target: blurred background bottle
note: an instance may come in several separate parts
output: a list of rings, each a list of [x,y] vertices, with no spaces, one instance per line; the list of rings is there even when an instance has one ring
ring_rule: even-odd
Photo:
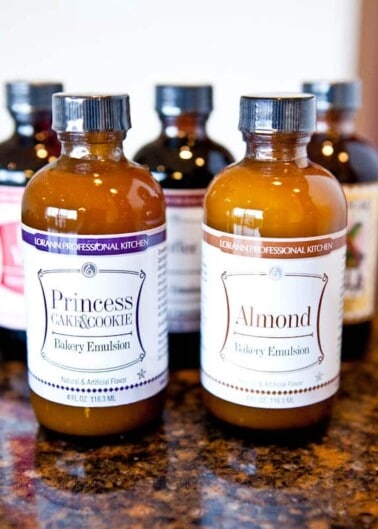
[[[22,256],[20,242],[21,199],[24,187],[33,174],[40,168],[57,157],[61,151],[55,133],[51,128],[52,93],[63,90],[63,84],[56,82],[42,82],[14,81],[6,83],[6,98],[7,108],[14,121],[14,131],[10,138],[0,144],[0,353],[3,358],[25,360],[26,354],[26,333]]]
[[[303,91],[313,93],[317,99],[317,132],[313,135],[308,147],[309,158],[331,171],[342,184],[348,203],[348,223],[346,273],[345,278],[343,334],[342,345],[342,359],[360,358],[366,350],[375,310],[375,298],[377,269],[378,227],[378,151],[367,141],[356,133],[355,119],[357,111],[361,106],[361,82],[357,80],[341,82],[305,82],[302,87]]]
[[[155,91],[155,107],[162,125],[159,137],[141,148],[134,156],[135,161],[147,167],[163,187],[167,208],[168,244],[168,325],[170,369],[199,368],[200,316],[200,263],[202,208],[205,190],[215,174],[233,161],[233,157],[225,147],[209,138],[206,128],[207,121],[213,108],[213,90],[211,85],[157,85]]]

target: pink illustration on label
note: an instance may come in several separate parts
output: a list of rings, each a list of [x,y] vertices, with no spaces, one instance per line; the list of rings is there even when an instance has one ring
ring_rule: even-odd
[[[22,251],[19,243],[20,239],[19,227],[20,228],[19,222],[11,222],[0,225],[0,237],[2,261],[2,265],[1,284],[13,291],[19,293],[23,293],[23,278],[24,278],[22,262]]]

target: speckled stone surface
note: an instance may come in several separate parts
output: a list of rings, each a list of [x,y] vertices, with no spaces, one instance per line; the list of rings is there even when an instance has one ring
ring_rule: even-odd
[[[252,433],[230,430],[208,417],[202,404],[197,372],[182,372],[171,376],[168,400],[162,421],[147,431],[126,435],[116,439],[81,442],[59,438],[39,428],[29,403],[24,366],[4,363],[0,368],[0,529],[182,529],[186,528],[227,529],[378,529],[378,455],[377,422],[378,355],[373,347],[366,360],[343,364],[342,385],[328,429],[318,438],[306,442],[293,439],[292,443],[257,439]]]

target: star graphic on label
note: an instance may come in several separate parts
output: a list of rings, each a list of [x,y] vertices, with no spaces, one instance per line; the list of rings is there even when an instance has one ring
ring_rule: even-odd
[[[317,383],[318,382],[319,382],[323,379],[323,375],[324,376],[322,372],[319,372],[316,376]]]
[[[144,369],[142,369],[136,374],[138,374],[139,380],[141,380],[145,378],[146,372]]]

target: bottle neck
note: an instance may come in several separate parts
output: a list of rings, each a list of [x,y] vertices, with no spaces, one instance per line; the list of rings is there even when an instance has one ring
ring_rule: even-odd
[[[349,135],[354,133],[356,128],[355,121],[355,116],[356,112],[353,110],[328,110],[324,111],[318,111],[317,118],[317,133],[325,133],[335,135]]]
[[[187,137],[204,138],[207,136],[206,125],[209,115],[205,114],[188,113],[186,114],[182,114],[178,116],[168,116],[160,114],[159,116],[162,124],[162,135],[170,137]]]
[[[58,133],[58,138],[61,143],[61,156],[65,156],[71,158],[98,161],[119,161],[124,158],[123,145],[123,141],[126,136],[126,132],[122,131],[104,132],[62,132]]]
[[[23,114],[22,115],[12,114],[15,121],[15,131],[19,136],[26,137],[35,137],[39,141],[43,141],[46,137],[52,133],[51,126],[52,119],[51,112],[37,112],[39,113]]]
[[[243,132],[243,136],[246,143],[246,158],[258,161],[283,162],[287,162],[294,161],[300,164],[307,162],[307,145],[310,139],[310,134],[304,133],[278,133],[268,134]]]

